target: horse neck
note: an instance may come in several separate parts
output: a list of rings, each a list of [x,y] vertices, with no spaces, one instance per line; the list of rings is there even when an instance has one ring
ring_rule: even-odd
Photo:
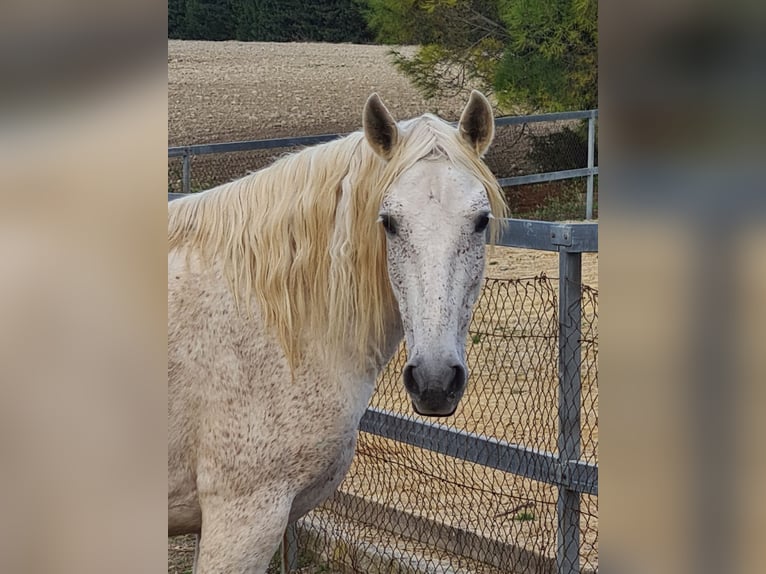
[[[352,328],[346,331],[345,341],[341,343],[341,353],[335,356],[338,368],[346,372],[352,372],[359,376],[370,377],[376,377],[383,369],[396,352],[404,336],[402,320],[398,307],[395,302],[393,305],[382,305],[381,323],[383,327],[382,333],[378,334],[372,331],[367,334],[368,344],[364,346],[365,351],[361,350]],[[323,344],[320,338],[319,345]]]
[[[393,356],[396,352],[404,337],[404,331],[401,316],[397,305],[393,308],[389,309],[384,320],[385,327],[383,340],[380,342],[378,350],[379,357],[377,366],[377,370],[381,371]]]
[[[369,347],[370,352],[362,357],[355,357],[351,354],[345,357],[341,364],[336,366],[335,376],[331,377],[339,397],[343,397],[342,403],[350,407],[352,414],[352,427],[356,429],[362,416],[367,408],[375,390],[377,379],[397,351],[404,336],[401,317],[395,305],[393,309],[389,309],[384,320],[385,329],[382,338],[376,338],[375,343]]]

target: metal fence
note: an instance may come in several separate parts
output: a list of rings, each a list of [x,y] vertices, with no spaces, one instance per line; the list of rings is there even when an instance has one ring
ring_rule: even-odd
[[[400,379],[405,357],[403,348],[380,378],[372,403],[361,423],[357,451],[352,468],[333,498],[295,524],[289,532],[286,570],[298,568],[304,560],[325,565],[331,572],[378,573],[563,573],[598,572],[597,473],[597,337],[598,291],[581,283],[582,253],[597,251],[597,223],[561,224],[509,219],[500,245],[559,252],[559,278],[538,276],[515,279],[486,279],[469,331],[468,361],[471,374],[469,389],[448,425],[414,415]]]
[[[334,497],[289,528],[282,554],[282,571],[294,571],[307,561],[333,569],[329,572],[380,573],[566,573],[598,571],[598,389],[597,342],[598,292],[581,281],[582,253],[598,252],[598,226],[594,223],[560,223],[507,219],[499,245],[559,253],[559,277],[539,275],[513,279],[487,279],[475,309],[468,340],[469,386],[456,414],[447,425],[413,415],[400,377],[405,358],[402,348],[379,380],[370,408],[362,419],[356,456],[350,471]],[[273,149],[315,144],[340,136],[339,134],[169,148],[169,198],[176,197],[175,191],[202,189],[245,174],[274,160]],[[496,119],[499,137],[519,141],[534,123],[588,120],[587,166],[498,178],[505,187],[578,178],[586,180],[586,210],[594,209],[595,111]],[[504,127],[518,130],[513,134],[501,134]]]
[[[549,198],[563,196],[565,201],[573,202],[571,218],[592,219],[597,210],[597,128],[598,110],[587,110],[528,116],[501,117],[495,119],[496,131],[495,139],[485,159],[500,183],[506,189],[513,212],[531,212],[535,206]],[[286,152],[296,148],[330,141],[346,134],[323,134],[308,136],[184,146],[169,148],[168,193],[186,193],[203,190],[227,182],[268,165]],[[587,122],[587,136],[584,140],[577,131],[584,130]]]

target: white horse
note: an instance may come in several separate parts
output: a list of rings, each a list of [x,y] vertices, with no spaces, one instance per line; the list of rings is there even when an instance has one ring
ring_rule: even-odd
[[[473,92],[456,129],[432,114],[397,124],[375,93],[366,101],[362,131],[282,158],[272,166],[220,187],[175,201],[168,205],[168,475],[168,534],[199,533],[196,573],[264,573],[287,525],[325,500],[336,489],[351,464],[360,420],[373,393],[376,378],[405,336],[409,357],[402,377],[416,413],[445,417],[453,414],[466,386],[465,342],[472,309],[479,292],[485,263],[485,229],[495,232],[493,217],[506,215],[502,191],[481,158],[494,136],[493,111],[483,95]]]

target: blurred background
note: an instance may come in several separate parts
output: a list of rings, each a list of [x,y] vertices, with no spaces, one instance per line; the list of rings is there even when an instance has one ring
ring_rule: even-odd
[[[0,7],[0,106],[0,508],[0,570],[82,572],[164,569],[166,554],[164,235],[169,134],[168,67],[172,10],[146,2],[11,2]],[[675,1],[607,4],[598,13],[599,202],[600,360],[600,562],[608,572],[758,572],[766,501],[760,488],[764,469],[764,342],[766,272],[763,182],[764,7],[754,0],[732,3]],[[492,45],[481,47],[506,75],[532,75],[532,60],[508,61],[507,45],[491,53]],[[439,62],[441,52],[416,50],[399,64],[414,70]],[[575,46],[585,33],[571,24],[556,34]],[[519,5],[561,6],[510,0],[498,3],[510,15]],[[529,109],[501,108],[510,113],[556,109],[546,99]],[[495,103],[506,106],[506,92],[496,90]],[[535,35],[516,30],[516,43]],[[574,0],[577,10],[596,4]]]

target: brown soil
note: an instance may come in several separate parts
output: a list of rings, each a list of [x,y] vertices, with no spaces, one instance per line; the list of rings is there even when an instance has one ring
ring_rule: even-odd
[[[361,127],[361,111],[368,95],[377,91],[395,117],[403,119],[427,112],[436,112],[450,120],[456,120],[464,103],[463,98],[427,102],[391,64],[388,54],[391,48],[384,46],[310,43],[289,43],[195,42],[169,40],[168,45],[168,63],[169,145],[176,145],[354,131]],[[396,48],[412,52],[412,47]]]

